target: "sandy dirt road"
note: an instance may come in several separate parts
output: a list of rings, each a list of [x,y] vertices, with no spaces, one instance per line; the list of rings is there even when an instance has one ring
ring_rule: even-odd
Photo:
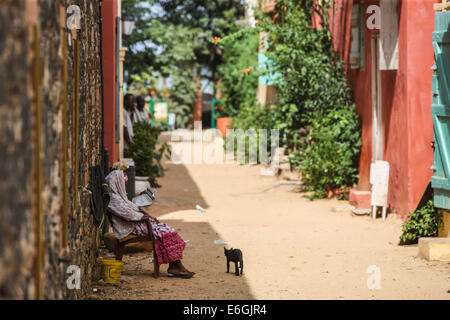
[[[277,178],[260,176],[258,166],[220,165],[177,165],[166,163],[166,175],[158,181],[164,186],[159,190],[157,202],[150,210],[153,215],[175,227],[182,237],[188,241],[183,262],[191,270],[198,274],[190,280],[167,278],[167,266],[162,266],[162,275],[158,280],[151,277],[153,266],[149,262],[152,253],[145,252],[126,255],[123,275],[129,280],[116,286],[97,283],[97,298],[106,299],[450,299],[450,263],[430,262],[418,257],[418,246],[401,247],[397,245],[402,221],[391,215],[385,223],[380,219],[374,222],[368,217],[352,217],[347,207],[347,202],[332,200],[310,201],[293,186],[279,186]],[[244,275],[240,277],[226,273],[226,262],[222,246],[214,244],[214,240],[231,241],[230,247],[239,248],[243,251],[245,264]],[[371,274],[365,273],[370,265],[380,267],[381,290],[369,290],[366,282]],[[200,213],[194,208],[197,204],[206,209],[206,213]]]

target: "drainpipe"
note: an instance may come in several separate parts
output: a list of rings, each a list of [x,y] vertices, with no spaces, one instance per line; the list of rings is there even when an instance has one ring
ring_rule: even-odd
[[[100,66],[101,88],[101,141],[102,163],[101,163],[105,177],[108,173],[108,165],[109,167],[108,158],[108,151],[104,145],[104,86],[103,63],[103,28],[102,7],[103,1],[101,0],[99,6],[99,19],[100,41],[100,48],[99,52],[100,56]]]

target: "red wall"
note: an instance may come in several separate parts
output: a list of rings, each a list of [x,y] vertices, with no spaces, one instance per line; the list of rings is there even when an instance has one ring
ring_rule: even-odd
[[[110,166],[115,162],[119,160],[119,143],[116,143],[116,57],[115,52],[116,30],[116,18],[118,15],[118,9],[117,0],[102,0],[102,28],[103,42],[102,46],[103,52],[103,72],[104,80],[103,84],[104,90],[104,140],[105,148],[108,148],[109,152],[109,164]]]
[[[408,42],[408,70],[409,74],[408,81],[408,117],[409,121],[408,132],[409,157],[408,176],[410,182],[408,186],[409,190],[408,209],[411,210],[415,208],[421,197],[433,173],[430,168],[433,164],[433,151],[430,144],[433,140],[433,123],[431,115],[432,96],[431,92],[432,88],[432,77],[433,73],[431,69],[434,63],[434,54],[431,37],[434,30],[434,15],[433,4],[442,1],[423,0],[421,1],[406,1],[408,10],[408,34],[413,34],[415,38]]]
[[[433,139],[433,125],[431,115],[431,106],[432,100],[431,85],[433,58],[432,35],[434,27],[434,16],[433,3],[439,2],[435,0],[412,1],[402,0],[399,6],[399,69],[395,71],[382,71],[382,103],[383,107],[384,159],[389,162],[391,167],[389,191],[389,204],[392,210],[398,213],[403,217],[416,206],[432,175],[431,166],[433,162],[433,154],[430,144]],[[353,70],[349,72],[349,78],[352,83],[358,112],[362,118],[362,139],[363,143],[360,161],[360,173],[359,190],[370,190],[369,178],[372,155],[371,47],[371,35],[379,30],[370,30],[366,28],[365,39],[365,70]],[[366,7],[373,4],[379,4],[378,0],[366,1]]]

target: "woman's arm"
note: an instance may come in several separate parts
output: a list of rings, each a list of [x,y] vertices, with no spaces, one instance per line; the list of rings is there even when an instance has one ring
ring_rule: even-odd
[[[146,211],[141,207],[139,207],[140,212],[144,214],[143,221],[147,220],[152,219],[157,223],[160,223],[158,219],[152,216]]]
[[[135,211],[133,212],[129,212],[128,210],[124,210],[120,213],[116,211],[109,207],[108,210],[114,215],[126,221],[131,222],[140,222],[144,215],[140,212]]]

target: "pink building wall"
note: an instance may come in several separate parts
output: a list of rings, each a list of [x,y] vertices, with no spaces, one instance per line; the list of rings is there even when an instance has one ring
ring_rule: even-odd
[[[384,160],[388,161],[391,167],[389,187],[389,203],[391,210],[405,217],[409,211],[413,210],[418,203],[432,175],[433,151],[430,146],[433,139],[433,125],[431,115],[431,105],[432,101],[431,86],[433,58],[432,35],[434,28],[434,15],[433,4],[440,1],[432,0],[401,0],[399,4],[399,67],[397,71],[381,71],[382,87],[382,104],[384,145],[383,150]],[[372,157],[372,135],[371,36],[380,30],[370,30],[365,28],[365,70],[349,70],[349,79],[352,83],[358,113],[362,119],[362,148],[360,162],[360,169],[359,190],[370,190],[369,180]],[[374,4],[379,5],[379,0],[365,1],[365,7]],[[334,34],[339,37],[343,35]]]

